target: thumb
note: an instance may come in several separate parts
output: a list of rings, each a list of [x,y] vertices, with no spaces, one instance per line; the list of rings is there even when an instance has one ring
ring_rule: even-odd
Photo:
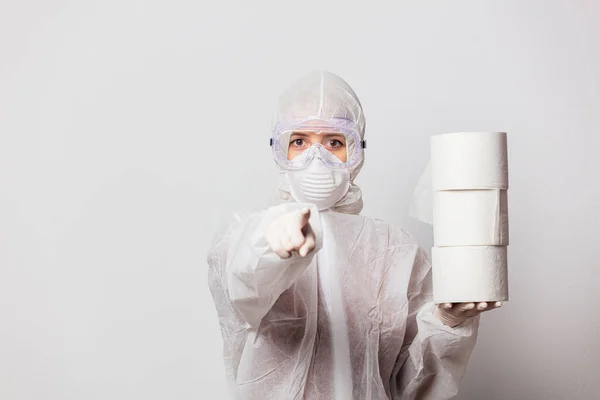
[[[305,240],[302,246],[300,247],[299,252],[300,256],[304,257],[315,248],[315,237],[313,232],[309,231],[306,235]]]

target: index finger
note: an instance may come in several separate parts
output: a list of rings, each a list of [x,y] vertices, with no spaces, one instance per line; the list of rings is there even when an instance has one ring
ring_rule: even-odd
[[[301,210],[300,215],[300,228],[302,228],[307,225],[311,215],[311,212],[309,208],[305,208]]]

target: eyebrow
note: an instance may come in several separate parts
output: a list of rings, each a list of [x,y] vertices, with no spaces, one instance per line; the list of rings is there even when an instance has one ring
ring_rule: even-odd
[[[292,132],[291,137],[293,136],[297,136],[301,137],[306,138],[310,137],[310,135],[306,133],[302,132]]]
[[[330,138],[340,138],[340,137],[345,139],[345,136],[343,134],[339,133],[326,133],[321,135],[323,136],[321,137]]]

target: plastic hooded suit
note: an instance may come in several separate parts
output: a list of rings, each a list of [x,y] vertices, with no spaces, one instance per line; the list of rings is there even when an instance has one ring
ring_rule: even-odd
[[[479,316],[453,328],[443,325],[433,314],[430,264],[425,253],[407,233],[385,222],[357,215],[362,207],[360,190],[353,184],[347,195],[330,210],[320,212],[312,205],[295,203],[289,194],[284,180],[280,189],[283,203],[244,218],[237,216],[228,228],[218,233],[208,256],[210,289],[218,312],[223,341],[227,377],[232,397],[236,399],[366,399],[450,399],[456,394],[476,340]],[[350,87],[337,75],[316,71],[299,80],[282,95],[274,121],[301,116],[341,117],[355,121],[364,136],[365,122],[360,101]],[[290,259],[282,259],[271,251],[263,235],[267,226],[284,212],[311,207],[310,224],[316,236],[316,249],[304,258],[294,254]],[[352,171],[352,180],[358,174],[361,164]]]

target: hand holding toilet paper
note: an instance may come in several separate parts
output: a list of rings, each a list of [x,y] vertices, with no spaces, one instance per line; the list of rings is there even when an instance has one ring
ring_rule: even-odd
[[[508,181],[507,139],[506,133],[486,132],[459,133],[436,135],[431,138],[431,162],[415,193],[415,203],[412,210],[414,216],[424,221],[433,223],[434,243],[432,254],[434,301],[439,305],[435,313],[445,325],[454,326],[479,313],[500,307],[503,301],[508,300],[507,247],[509,243],[508,224],[508,203],[507,199]],[[429,195],[424,187],[424,182],[430,182]],[[427,210],[432,212],[428,217]]]
[[[456,303],[458,304],[449,303],[439,304],[435,310],[434,313],[439,320],[444,324],[451,327],[455,327],[461,324],[465,321],[483,312],[493,310],[502,307],[502,302],[481,302],[479,303]]]

